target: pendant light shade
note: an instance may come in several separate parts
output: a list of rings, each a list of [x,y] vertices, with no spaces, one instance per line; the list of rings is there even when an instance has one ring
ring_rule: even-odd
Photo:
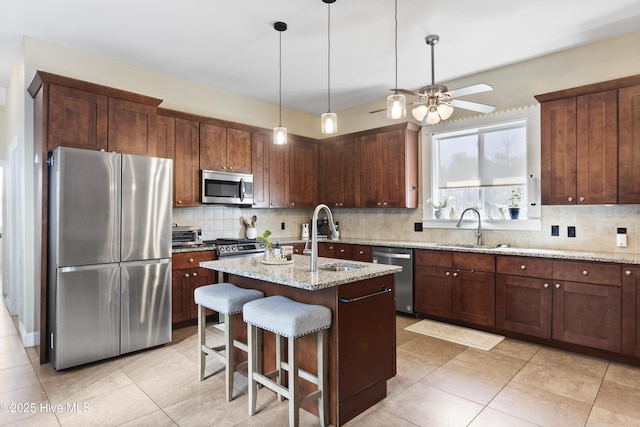
[[[337,132],[337,116],[335,113],[331,113],[330,106],[331,108],[331,98],[330,81],[331,69],[330,64],[331,54],[331,43],[330,32],[331,22],[330,5],[336,1],[334,0],[321,0],[327,4],[328,10],[328,33],[327,31],[328,39],[328,105],[328,109],[327,113],[322,114],[321,119],[321,130],[323,134],[332,134]]]
[[[387,97],[387,118],[392,119],[398,119],[406,117],[406,99],[405,95],[398,93],[398,70],[397,72],[398,64],[398,31],[397,8],[397,0],[395,0],[395,12],[394,16],[395,24],[395,43],[394,41],[395,49],[395,93]]]
[[[275,22],[274,25],[274,29],[279,32],[279,125],[273,129],[273,144],[282,145],[287,144],[287,129],[282,126],[282,56],[282,33],[287,30],[287,24],[283,22]]]

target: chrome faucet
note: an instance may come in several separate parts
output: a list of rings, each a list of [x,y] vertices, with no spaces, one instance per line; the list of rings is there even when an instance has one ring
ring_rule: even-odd
[[[310,271],[312,272],[317,271],[318,255],[318,250],[317,221],[319,213],[322,209],[326,209],[332,239],[337,237],[337,232],[333,220],[332,214],[329,207],[325,204],[319,204],[314,210],[312,220],[312,241],[311,250]]]
[[[463,211],[457,224],[456,225],[457,229],[461,227],[461,223],[465,214],[467,211],[471,211],[475,212],[478,218],[478,226],[477,231],[475,230],[471,230],[473,231],[476,238],[477,243],[475,243],[479,246],[482,245],[482,238],[481,217],[479,211],[475,208],[468,208]]]

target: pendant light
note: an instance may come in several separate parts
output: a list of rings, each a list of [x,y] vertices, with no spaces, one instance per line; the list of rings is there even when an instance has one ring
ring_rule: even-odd
[[[398,30],[397,7],[397,0],[395,0],[395,93],[387,97],[387,118],[392,119],[398,119],[406,117],[406,99],[405,95],[398,93],[398,70],[397,72],[398,64]]]
[[[328,111],[321,116],[321,130],[323,134],[332,134],[337,132],[337,116],[335,113],[331,113],[330,108],[331,101],[330,92],[330,62],[331,54],[330,56],[331,49],[330,26],[331,22],[330,5],[336,1],[334,0],[321,0],[328,5],[328,74]]]
[[[273,129],[273,144],[278,145],[282,145],[287,144],[287,128],[282,126],[282,33],[287,30],[287,24],[283,22],[277,22],[273,25],[275,30],[279,32],[279,125]]]

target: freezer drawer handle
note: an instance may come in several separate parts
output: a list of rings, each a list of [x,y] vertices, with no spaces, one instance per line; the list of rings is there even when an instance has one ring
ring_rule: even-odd
[[[373,252],[373,256],[375,256],[383,258],[387,258],[406,259],[411,259],[411,255],[409,254],[391,253],[387,253]]]
[[[378,292],[367,295],[362,296],[350,299],[342,297],[339,298],[339,302],[342,303],[351,303],[356,302],[373,297],[391,292],[393,290],[390,288],[388,288],[384,286],[381,286],[380,291]]]

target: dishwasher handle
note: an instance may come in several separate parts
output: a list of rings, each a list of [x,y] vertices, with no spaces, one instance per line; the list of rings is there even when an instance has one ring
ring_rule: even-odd
[[[394,259],[411,259],[411,254],[395,253],[391,253],[373,252],[372,256],[376,257]]]

